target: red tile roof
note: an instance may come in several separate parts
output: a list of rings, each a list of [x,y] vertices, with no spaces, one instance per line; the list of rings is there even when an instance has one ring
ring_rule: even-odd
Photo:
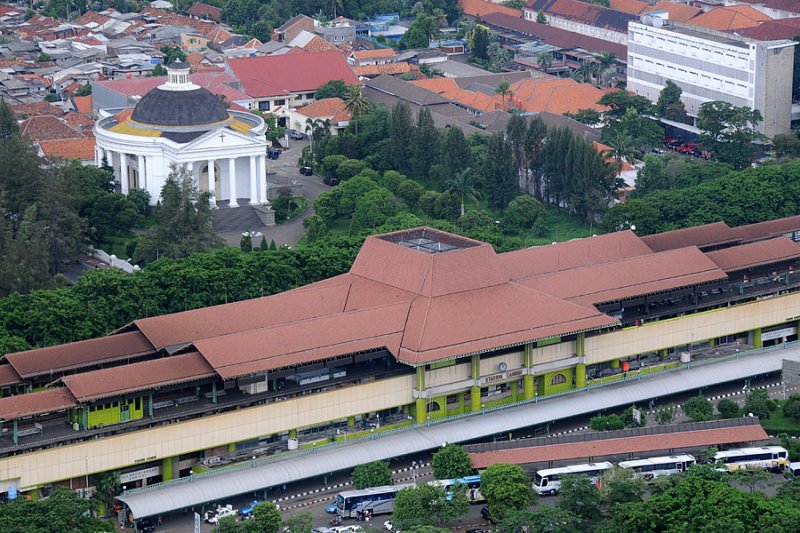
[[[739,2],[756,5],[763,5],[768,8],[777,10],[781,10],[800,14],[800,4],[798,4],[797,0],[739,0]]]
[[[678,433],[665,433],[560,444],[545,446],[506,449],[469,454],[475,469],[484,469],[497,463],[525,464],[580,459],[584,459],[667,450],[679,450],[689,448],[762,441],[767,440],[768,436],[759,424],[744,426],[687,431]]]
[[[581,2],[577,0],[528,0],[524,10],[534,12],[543,11],[546,15],[607,29],[627,34],[627,22],[638,19],[633,15],[587,2]]]
[[[724,222],[717,222],[708,224],[675,230],[642,237],[642,241],[650,247],[653,251],[658,252],[676,249],[688,246],[696,246],[700,248],[737,242],[741,240],[738,234]]]
[[[70,393],[64,388],[59,387],[40,391],[0,398],[0,419],[5,420],[12,420],[34,415],[52,412],[76,406],[76,402]]]
[[[787,217],[733,228],[733,231],[745,242],[749,242],[773,237],[800,231],[800,215],[797,216]]]
[[[9,106],[18,118],[23,118],[38,115],[49,115],[59,117],[64,115],[64,111],[61,109],[47,102],[35,102],[37,103],[15,104]]]
[[[669,20],[671,21],[689,23],[691,22],[688,22],[703,11],[699,8],[680,3],[672,2],[668,0],[661,0],[656,4],[644,12],[647,13],[657,11],[666,11],[669,15]]]
[[[326,41],[319,36],[315,36],[307,42],[302,48],[304,51],[309,52],[316,53],[321,52],[334,51],[338,52],[336,46]]]
[[[620,231],[594,237],[577,239],[570,241],[504,253],[499,256],[502,264],[511,279],[517,280],[542,274],[607,263],[629,258],[653,254],[652,250],[637,236],[631,231]]]
[[[93,107],[92,106],[92,98],[91,94],[86,96],[73,96],[72,99],[76,106],[78,112],[88,115],[92,114]]]
[[[66,376],[60,379],[78,402],[83,403],[99,399],[118,396],[131,392],[178,384],[214,376],[214,371],[200,354],[193,352],[185,354],[128,364],[123,369],[116,367]]]
[[[357,51],[353,52],[354,58],[358,60],[386,58],[394,57],[396,54],[395,50],[391,48],[384,48],[378,49]]]
[[[134,358],[154,351],[153,347],[140,332],[130,332],[50,347],[8,354],[4,357],[20,376],[26,379],[39,376],[45,376],[81,368],[85,366]]]
[[[345,109],[345,102],[341,99],[337,97],[319,100],[297,110],[297,112],[305,116],[313,118],[327,118],[335,116],[339,112]],[[347,113],[347,120],[349,120],[349,113]]]
[[[195,84],[205,88],[217,95],[221,94],[225,95],[228,101],[241,100],[251,100],[244,92],[235,89],[228,84],[237,82],[235,78],[224,72],[203,70],[203,71],[191,74],[189,79]],[[166,77],[145,77],[120,80],[105,80],[94,83],[113,91],[130,97],[143,96],[166,81]]]
[[[537,276],[520,282],[525,285],[557,297],[586,305],[597,304],[704,283],[727,278],[726,274],[696,247],[687,247],[680,249],[623,259],[619,261]]]
[[[796,36],[800,35],[800,17],[766,21],[756,27],[739,30],[737,33],[743,36],[758,40],[769,40],[792,39]]]
[[[206,17],[217,22],[221,22],[222,18],[222,9],[211,5],[200,2],[195,2],[190,8],[186,10],[186,14],[197,17]]]
[[[726,7],[719,7],[698,15],[691,19],[689,23],[693,25],[720,31],[735,31],[744,29],[757,27],[760,23],[771,20],[767,15],[747,5],[737,5]]]
[[[582,109],[592,109],[605,112],[606,107],[596,103],[606,92],[587,83],[580,83],[571,79],[549,77],[522,80],[511,85],[511,89],[515,105],[526,112],[547,112],[558,115],[562,115],[567,112],[574,113]]]
[[[28,137],[34,141],[63,139],[71,139],[84,137],[84,135],[70,127],[64,122],[53,116],[45,115],[41,116],[33,116],[25,120],[19,125],[20,133]]]
[[[459,0],[459,5],[465,14],[475,17],[483,17],[488,14],[493,13],[499,13],[518,18],[522,17],[522,11],[505,6],[501,4],[497,4],[483,0]]]
[[[87,138],[66,139],[43,141],[39,141],[39,146],[47,159],[62,159],[69,160],[74,159],[85,160],[93,160],[95,156],[95,137],[85,137]]]
[[[621,11],[626,13],[638,15],[651,8],[650,4],[639,0],[609,0],[609,7],[618,11]]]
[[[394,75],[407,74],[416,68],[416,67],[405,62],[400,62],[398,63],[389,63],[374,65],[354,66],[353,71],[357,77],[376,77],[380,75]]]
[[[0,364],[0,387],[2,387],[22,382],[19,375],[10,364]]]
[[[793,260],[800,258],[800,245],[785,237],[779,237],[772,239],[754,242],[706,253],[707,257],[726,272],[732,272],[757,266]]]
[[[342,54],[337,51],[230,59],[227,64],[233,73],[241,82],[243,91],[251,97],[260,97],[277,96],[289,93],[313,91],[329,81],[342,79],[348,85],[357,84],[358,80]]]

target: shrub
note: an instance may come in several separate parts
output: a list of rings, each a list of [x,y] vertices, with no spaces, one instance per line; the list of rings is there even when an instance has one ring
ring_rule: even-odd
[[[707,399],[702,396],[696,396],[691,398],[684,404],[683,409],[686,415],[694,422],[709,420],[713,417],[713,408],[711,403]]]
[[[739,406],[734,402],[728,399],[724,399],[719,401],[717,405],[717,410],[722,418],[726,419],[739,417],[741,414],[741,410]]]

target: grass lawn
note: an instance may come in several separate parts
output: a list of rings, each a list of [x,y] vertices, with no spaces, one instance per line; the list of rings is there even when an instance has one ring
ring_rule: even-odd
[[[793,436],[800,437],[800,423],[796,420],[785,416],[782,409],[784,402],[779,400],[780,407],[777,410],[773,412],[769,419],[761,420],[761,425],[768,433],[776,436],[782,433],[786,433]]]

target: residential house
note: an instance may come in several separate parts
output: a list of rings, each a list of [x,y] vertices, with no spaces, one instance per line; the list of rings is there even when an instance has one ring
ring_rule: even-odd
[[[43,140],[35,143],[39,156],[51,161],[62,160],[70,160],[77,159],[85,166],[91,166],[95,165],[95,141],[94,137],[79,137],[79,138],[48,140]]]
[[[322,85],[333,80],[341,80],[350,85],[356,84],[358,80],[342,54],[337,51],[312,53],[302,53],[230,59],[227,63],[226,72],[240,81],[242,91],[252,98],[259,110],[272,112],[285,107],[294,107],[314,101],[315,91]]]
[[[318,120],[324,123],[329,120],[330,126],[330,131],[332,135],[337,135],[345,129],[349,124],[352,118],[350,113],[346,110],[345,102],[339,98],[328,98],[319,100],[300,108],[287,110],[283,113],[286,118],[286,127],[302,132],[308,129],[309,119],[312,123]]]
[[[313,32],[315,27],[315,22],[313,18],[301,14],[294,17],[279,27],[273,30],[272,40],[282,42],[290,42],[300,31],[304,30],[309,32]]]
[[[194,18],[212,20],[216,22],[222,22],[222,9],[202,2],[197,2],[190,7],[190,8],[186,10],[186,14]]]
[[[800,16],[800,3],[795,0],[726,0],[726,5],[747,4],[751,6],[755,9],[765,14],[774,20],[779,19],[795,18]]]

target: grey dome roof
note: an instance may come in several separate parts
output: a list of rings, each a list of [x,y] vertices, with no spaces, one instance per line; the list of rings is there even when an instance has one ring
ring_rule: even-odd
[[[131,119],[136,122],[149,125],[169,127],[194,127],[214,124],[228,120],[230,116],[225,106],[221,100],[205,88],[201,88],[185,91],[175,91],[156,88],[145,95],[134,108]]]

